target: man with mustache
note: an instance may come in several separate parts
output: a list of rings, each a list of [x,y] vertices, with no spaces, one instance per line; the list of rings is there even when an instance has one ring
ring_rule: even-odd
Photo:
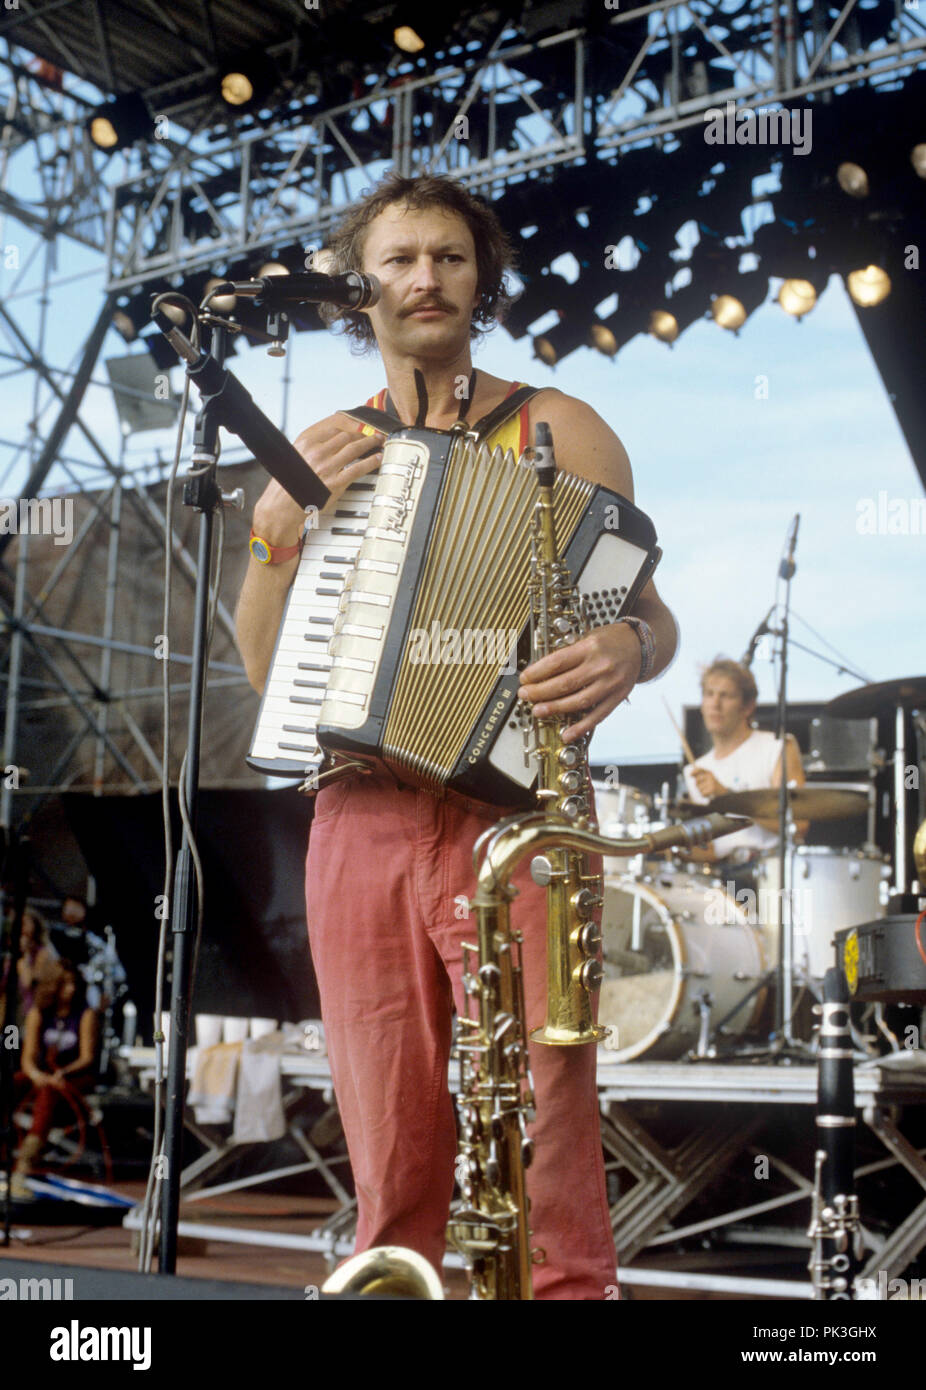
[[[471,858],[474,841],[500,814],[499,809],[397,785],[391,776],[357,776],[322,789],[317,798],[307,865],[308,923],[332,1070],[358,1193],[357,1251],[388,1243],[414,1248],[441,1269],[456,1150],[455,1116],[446,1081],[453,1005],[462,1010],[461,945],[472,933],[457,904],[474,891]],[[380,279],[383,297],[367,311],[341,313],[353,338],[381,352],[388,385],[368,402],[411,424],[446,430],[462,415],[473,423],[511,397],[518,385],[472,367],[471,345],[505,305],[504,277],[513,260],[508,240],[490,208],[450,179],[391,177],[349,213],[331,244],[337,270],[360,269]],[[530,1046],[536,1096],[535,1159],[527,1173],[533,1243],[545,1253],[533,1272],[535,1293],[550,1300],[612,1298],[616,1264],[603,1171],[594,1047]],[[560,715],[568,724],[567,741],[583,737],[624,700],[639,680],[657,675],[671,660],[677,640],[674,620],[650,581],[635,608],[639,623],[604,626],[523,671],[521,692],[539,716]],[[271,551],[271,564],[250,563],[237,614],[239,642],[251,683],[262,690],[297,559],[303,512],[273,481],[255,507],[253,529]],[[559,466],[633,498],[630,463],[619,439],[590,407],[555,390],[542,390],[502,421],[486,442],[519,452],[532,440],[537,420],[550,422]],[[381,453],[368,458],[372,440],[347,415],[333,414],[304,430],[294,443],[336,499],[349,484],[379,465]],[[524,934],[523,957],[528,1028],[543,1022],[546,994],[546,898],[522,866],[511,920]]]

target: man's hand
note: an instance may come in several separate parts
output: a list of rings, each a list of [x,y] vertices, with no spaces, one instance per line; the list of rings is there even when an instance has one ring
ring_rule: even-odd
[[[349,484],[377,468],[381,462],[380,435],[372,436],[360,433],[357,424],[348,416],[338,413],[311,426],[296,437],[294,447],[332,494],[326,509],[341,496]],[[271,479],[255,506],[253,525],[255,532],[272,545],[282,547],[295,544],[301,534],[305,518],[304,512],[275,479]]]
[[[541,718],[553,715],[584,714],[582,718],[563,732],[564,741],[571,742],[590,732],[627,697],[637,680],[642,664],[642,648],[635,631],[627,623],[617,623],[595,629],[573,644],[563,647],[533,663],[522,672],[519,696],[532,704],[534,716]]]
[[[726,794],[729,789],[723,786],[710,771],[702,767],[690,765],[688,769],[699,793],[709,799]]]

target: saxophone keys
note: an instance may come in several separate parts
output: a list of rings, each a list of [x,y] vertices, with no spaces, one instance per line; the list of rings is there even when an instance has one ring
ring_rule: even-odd
[[[596,955],[602,941],[601,931],[597,923],[589,921],[580,928],[577,939],[578,947],[588,956]]]
[[[572,896],[572,905],[576,912],[584,918],[589,918],[597,907],[601,905],[601,897],[587,888],[583,887]]]
[[[589,959],[584,962],[579,971],[579,979],[582,986],[588,993],[593,993],[599,989],[604,977],[604,970],[600,961],[596,959]]]

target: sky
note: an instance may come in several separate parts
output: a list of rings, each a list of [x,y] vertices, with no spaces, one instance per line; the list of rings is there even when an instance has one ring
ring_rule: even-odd
[[[708,320],[694,323],[671,348],[648,336],[635,338],[614,360],[583,347],[552,369],[533,359],[530,338],[515,340],[499,328],[475,351],[474,364],[500,376],[555,387],[590,403],[622,439],[633,465],[637,503],[653,519],[664,554],[655,581],[681,627],[681,647],[669,672],[638,690],[596,730],[591,759],[598,763],[675,759],[679,746],[663,701],[680,721],[683,705],[698,703],[698,668],[719,653],[738,657],[775,598],[778,566],[792,516],[801,515],[792,596],[792,637],[829,655],[821,637],[858,673],[876,681],[920,673],[924,664],[923,576],[926,534],[864,534],[859,525],[865,505],[877,509],[879,494],[916,524],[923,489],[842,282],[835,276],[812,312],[800,324],[783,313],[771,296],[735,336]],[[313,332],[292,338],[287,367],[261,349],[245,350],[230,364],[267,414],[291,435],[339,407],[359,403],[385,383],[378,357],[354,358],[345,341]],[[103,278],[94,259],[71,245],[51,297],[48,354],[56,366],[71,363],[94,318]],[[121,438],[103,360],[129,351],[120,337],[110,332],[81,415],[115,457]],[[861,683],[794,648],[789,661],[790,700],[826,700]],[[31,412],[32,374],[3,375],[10,367],[0,362],[0,438],[19,439]],[[171,436],[160,431],[129,440],[126,459],[138,467],[171,453]],[[775,700],[776,676],[770,650],[761,647],[754,667],[761,701]],[[13,496],[25,461],[9,469],[10,450],[0,450],[0,497]],[[31,335],[36,331],[37,303],[14,294],[6,304]],[[64,454],[92,458],[86,442],[72,430]],[[288,413],[283,417],[284,370],[291,375]],[[228,440],[226,459],[243,457]],[[85,268],[94,272],[78,282],[69,278]],[[8,221],[4,230],[7,246],[16,229]],[[68,486],[59,469],[49,483]],[[55,412],[46,409],[42,422],[46,431]],[[4,269],[0,292],[13,281]]]

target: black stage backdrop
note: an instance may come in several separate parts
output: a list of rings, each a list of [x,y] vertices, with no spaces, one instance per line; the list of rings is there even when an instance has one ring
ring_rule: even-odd
[[[291,1021],[319,1017],[318,993],[308,951],[304,898],[304,865],[312,802],[292,790],[203,790],[200,795],[197,838],[205,878],[205,915],[193,1001],[194,1013],[268,1017]],[[100,923],[112,925],[145,1042],[150,1041],[158,931],[155,900],[163,891],[164,853],[160,795],[97,797],[88,794],[64,794],[61,798],[69,824],[96,882]],[[173,795],[175,855],[180,846],[180,824]]]

